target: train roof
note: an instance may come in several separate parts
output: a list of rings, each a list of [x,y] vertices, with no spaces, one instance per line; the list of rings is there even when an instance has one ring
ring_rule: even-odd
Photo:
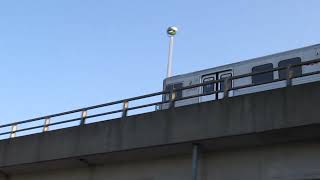
[[[277,56],[284,55],[299,51],[303,50],[318,47],[316,48],[320,48],[320,44],[316,44],[314,45],[308,46],[291,50],[285,51],[280,52],[269,55],[259,57],[251,59],[241,61],[224,65],[215,67],[202,70],[182,74],[173,76],[169,78],[166,78],[165,81],[168,80],[178,79],[186,76],[198,74],[202,74],[206,72],[207,71],[211,71],[215,70],[220,71],[218,70],[223,69],[237,66],[243,64],[258,61],[261,59],[274,57]]]

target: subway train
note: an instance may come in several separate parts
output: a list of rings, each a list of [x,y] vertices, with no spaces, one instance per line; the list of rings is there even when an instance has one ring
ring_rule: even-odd
[[[320,44],[319,44],[265,56],[221,66],[198,71],[166,78],[163,82],[163,90],[167,91],[206,82],[223,79],[234,76],[270,70],[279,67],[286,67],[289,65],[293,65],[309,61],[320,59]],[[239,79],[235,79],[231,81],[230,86],[235,87],[252,84],[253,86],[245,88],[229,91],[229,97],[258,92],[284,87],[286,86],[286,81],[287,73],[285,69],[277,71],[259,74]],[[223,98],[224,94],[220,92],[204,96],[181,100],[179,102],[179,98],[201,94],[208,94],[215,91],[223,90],[224,86],[223,82],[219,83],[211,84],[205,86],[182,90],[176,92],[176,101],[174,104],[175,107],[216,100]],[[299,66],[292,68],[293,77],[302,75],[303,74],[320,70],[320,63],[315,63],[303,66]],[[315,74],[310,76],[300,77],[292,79],[292,85],[295,85],[312,82],[320,80],[320,74]],[[156,108],[159,110],[162,109],[166,109],[169,107],[169,103],[164,103]],[[168,94],[163,96],[163,102],[168,101],[170,96]],[[277,79],[285,79],[282,81],[270,82]]]

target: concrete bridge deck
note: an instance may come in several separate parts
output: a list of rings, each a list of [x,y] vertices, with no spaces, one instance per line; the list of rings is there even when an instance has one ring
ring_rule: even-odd
[[[313,179],[320,178],[320,146],[317,142],[320,136],[320,112],[319,108],[320,96],[320,82],[273,90],[215,101],[149,113],[64,129],[10,139],[0,141],[0,169],[3,179],[108,179],[165,180],[176,179],[191,179],[191,160],[192,144],[199,144],[201,149],[199,176],[200,180],[219,179]]]

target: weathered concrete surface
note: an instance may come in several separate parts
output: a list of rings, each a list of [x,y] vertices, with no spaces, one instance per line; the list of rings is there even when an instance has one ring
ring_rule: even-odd
[[[192,143],[200,143],[206,151],[219,150],[228,148],[235,149],[240,147],[263,146],[279,143],[317,139],[320,135],[319,120],[320,113],[318,104],[320,99],[320,83],[309,84],[263,92],[216,101],[150,113],[109,121],[55,131],[0,141],[0,170],[5,173],[14,174],[18,172],[29,172],[35,169],[45,170],[60,167],[85,167],[92,164],[118,163],[129,160],[149,161],[167,156],[186,154],[190,152]],[[180,179],[184,179],[182,175]]]
[[[287,180],[308,180],[320,178],[320,144],[317,142],[310,142],[306,143],[295,143],[249,148],[235,149],[228,151],[210,152],[202,153],[199,164],[199,180]],[[186,180],[191,179],[191,155],[176,156],[151,160],[127,161],[123,163],[117,163],[78,168],[62,169],[15,175],[10,176],[10,180]],[[0,178],[0,180],[8,180],[5,178]]]

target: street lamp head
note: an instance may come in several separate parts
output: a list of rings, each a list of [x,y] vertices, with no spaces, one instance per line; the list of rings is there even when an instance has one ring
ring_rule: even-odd
[[[176,34],[178,30],[178,28],[173,26],[172,26],[167,29],[167,33],[169,36],[173,36],[176,35]]]

